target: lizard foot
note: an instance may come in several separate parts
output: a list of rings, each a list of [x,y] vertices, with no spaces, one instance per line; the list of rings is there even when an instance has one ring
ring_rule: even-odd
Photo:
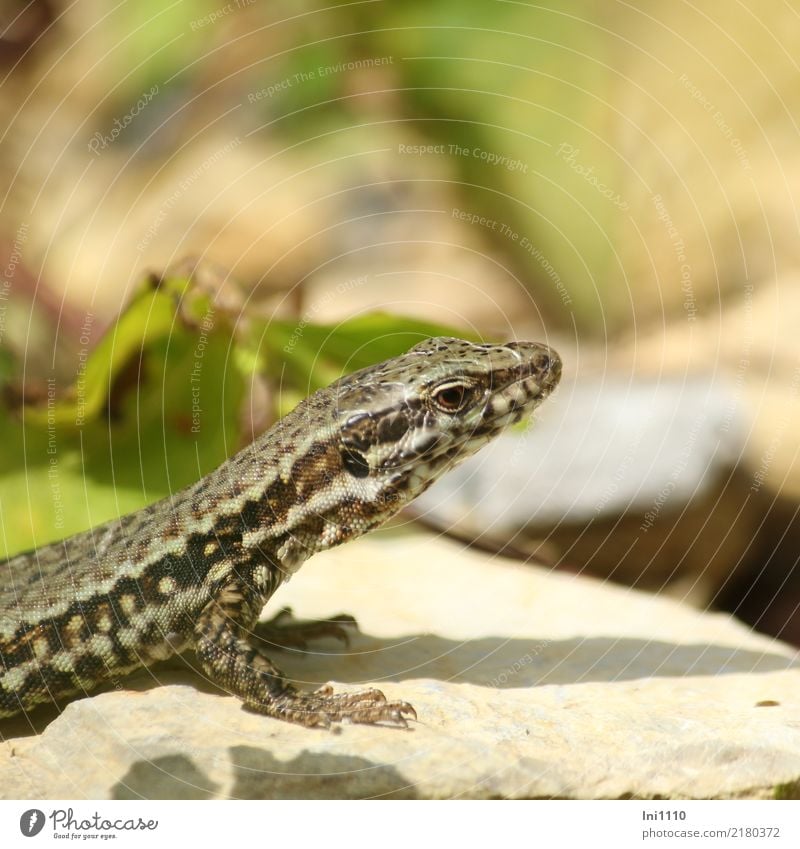
[[[416,712],[410,704],[400,701],[390,703],[379,689],[368,689],[360,692],[336,694],[328,684],[312,692],[299,692],[261,650],[244,636],[248,628],[236,625],[243,599],[240,584],[233,582],[220,590],[219,597],[210,600],[197,619],[194,632],[195,653],[204,672],[221,687],[240,698],[250,710],[269,716],[309,727],[329,727],[334,723],[357,723],[408,728],[408,719],[416,719]],[[340,632],[344,623],[353,623],[352,617],[340,617],[336,620],[309,623],[313,636]],[[277,618],[277,629],[281,638],[286,636],[285,628],[299,628],[302,640],[311,635],[302,623],[298,625],[286,624],[287,612],[281,612]],[[276,630],[276,622],[274,618],[266,627]]]
[[[326,685],[310,693],[291,692],[277,698],[269,707],[269,715],[310,727],[330,727],[333,722],[379,725],[408,728],[408,719],[417,719],[415,708],[405,701],[389,702],[380,690],[370,689],[353,693],[335,694],[330,685]]]
[[[326,637],[333,637],[350,646],[350,637],[347,628],[358,630],[357,622],[353,616],[346,614],[340,614],[330,619],[301,621],[296,619],[290,607],[284,607],[272,618],[264,622],[259,622],[254,629],[254,635],[274,648],[306,649],[310,640]]]

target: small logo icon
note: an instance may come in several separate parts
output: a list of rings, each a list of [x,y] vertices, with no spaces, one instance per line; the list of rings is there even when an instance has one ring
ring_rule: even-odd
[[[20,816],[20,829],[23,835],[30,837],[38,835],[44,827],[45,821],[45,815],[41,810],[33,808],[26,811]]]

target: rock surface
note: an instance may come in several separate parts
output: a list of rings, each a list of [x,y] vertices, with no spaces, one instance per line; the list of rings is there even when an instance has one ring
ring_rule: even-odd
[[[659,593],[705,608],[719,599],[734,577],[746,583],[762,572],[775,542],[774,530],[761,537],[765,513],[773,500],[755,499],[745,472],[735,468],[746,440],[746,417],[734,390],[712,373],[677,378],[625,377],[625,372],[598,374],[589,372],[566,376],[553,400],[544,405],[525,429],[505,433],[439,481],[411,504],[408,511],[435,529],[444,529],[464,540],[477,540],[483,548]],[[728,610],[739,610],[737,597]],[[778,629],[766,633],[784,636]]]
[[[290,676],[313,686],[331,679],[343,689],[369,682],[415,705],[420,718],[409,731],[345,725],[337,732],[307,730],[250,713],[190,670],[191,655],[138,674],[111,690],[69,703],[60,715],[46,711],[0,724],[0,796],[4,798],[83,798],[624,797],[759,797],[800,796],[800,662],[789,647],[752,633],[726,616],[703,614],[666,599],[466,551],[451,543],[395,529],[315,558],[278,594],[274,607],[289,604],[303,617],[327,617],[346,609],[358,617],[361,629],[348,648],[327,639],[305,652],[274,652],[274,657]]]
[[[673,512],[681,511],[689,501],[709,495],[721,473],[727,476],[743,449],[746,428],[734,394],[711,374],[679,379],[625,379],[606,374],[600,381],[596,375],[566,377],[555,397],[537,411],[535,419],[525,430],[503,434],[438,481],[412,504],[414,513],[432,511],[443,526],[510,537],[527,526],[546,527],[561,523],[583,526],[591,520],[617,518],[625,512],[643,516],[666,491]]]

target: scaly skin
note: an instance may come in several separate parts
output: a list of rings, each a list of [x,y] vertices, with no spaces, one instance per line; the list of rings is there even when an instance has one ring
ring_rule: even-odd
[[[313,394],[251,444],[194,485],[130,515],[0,563],[0,718],[88,690],[187,648],[193,649],[208,677],[258,712],[311,727],[338,721],[404,725],[416,713],[405,701],[389,702],[379,690],[336,696],[327,686],[313,693],[299,693],[251,639],[262,608],[281,583],[311,555],[378,527],[447,471],[528,413],[556,387],[562,370],[558,355],[545,345],[521,342],[504,345],[478,345],[451,338],[431,338],[403,355],[350,375]]]

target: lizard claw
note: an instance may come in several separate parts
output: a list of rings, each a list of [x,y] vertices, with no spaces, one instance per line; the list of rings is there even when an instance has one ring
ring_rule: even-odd
[[[417,715],[413,706],[404,701],[388,702],[383,692],[373,688],[353,693],[335,694],[329,683],[308,694],[294,693],[286,694],[273,705],[267,705],[262,711],[278,718],[290,720],[311,727],[330,728],[333,723],[381,725],[403,728],[408,728],[408,719],[417,720]]]

